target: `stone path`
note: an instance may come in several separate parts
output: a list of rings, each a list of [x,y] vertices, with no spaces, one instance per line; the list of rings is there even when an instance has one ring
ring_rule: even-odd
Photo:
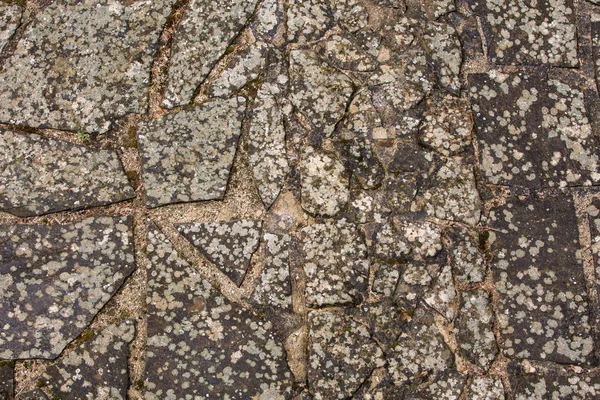
[[[303,399],[402,400],[599,399],[600,387],[600,0],[517,1],[468,0],[95,0],[0,0],[0,400],[81,399]]]

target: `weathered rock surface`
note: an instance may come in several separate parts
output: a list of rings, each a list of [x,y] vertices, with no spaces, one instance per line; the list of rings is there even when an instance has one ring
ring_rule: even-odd
[[[7,363],[8,364],[0,366],[0,399],[5,400],[14,400],[14,371],[13,366]]]
[[[250,299],[251,302],[261,305],[279,307],[285,309],[290,309],[292,305],[292,291],[290,279],[290,249],[292,238],[286,234],[274,234],[266,232],[263,236],[263,240],[265,244],[265,264],[258,283]]]
[[[23,8],[16,4],[0,3],[0,54],[6,45],[17,29],[21,22],[21,17],[23,12]]]
[[[503,385],[500,379],[496,379],[492,377],[474,376],[471,382],[467,389],[467,395],[469,399],[476,400],[505,400],[505,394]]]
[[[0,129],[0,206],[0,210],[22,217],[38,215],[67,210],[72,210],[109,204],[132,198],[135,194],[123,170],[117,153],[110,150],[93,150],[80,145],[44,138],[36,134],[4,130]]]

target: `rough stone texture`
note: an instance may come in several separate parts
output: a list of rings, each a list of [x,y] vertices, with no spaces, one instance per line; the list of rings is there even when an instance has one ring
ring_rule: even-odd
[[[357,226],[344,220],[330,221],[305,227],[301,231],[302,250],[304,258],[303,266],[306,277],[306,302],[309,307],[315,307],[328,305],[354,303],[359,302],[367,287],[368,281],[369,262],[367,256],[367,248]]]
[[[577,55],[577,38],[573,0],[560,0],[544,2],[540,2],[533,0],[526,0],[515,3],[500,2],[492,0],[476,0],[471,5],[472,10],[480,17],[484,33],[489,49],[489,56],[492,63],[514,65],[529,65],[546,64],[565,67],[576,67],[579,63]]]
[[[34,127],[62,129],[82,132],[107,132],[113,120],[130,113],[144,113],[148,106],[148,90],[151,66],[159,35],[175,0],[143,1],[132,1],[124,4],[110,0],[68,0],[50,4],[33,15],[10,58],[4,62],[0,77],[0,122]]]
[[[108,399],[123,400],[127,398],[127,391],[129,383],[128,374],[128,346],[134,337],[135,329],[132,321],[125,321],[110,326],[88,338],[76,348],[47,368],[38,379],[38,386],[53,398],[78,400],[83,399]]]
[[[228,47],[246,24],[256,5],[257,0],[227,0],[219,2],[207,2],[203,0],[192,0],[188,6],[182,21],[178,25],[175,35],[175,42],[172,47],[167,86],[165,92],[163,105],[168,108],[184,105],[192,102],[196,90],[208,75],[219,59],[226,51]]]
[[[148,336],[146,348],[147,363],[145,370],[145,399],[182,398],[193,396],[205,398],[221,397],[234,399],[290,397],[292,376],[287,366],[285,352],[276,335],[277,331],[272,322],[264,320],[238,305],[230,302],[219,293],[192,267],[180,258],[167,239],[155,226],[151,225],[148,234],[148,257],[152,265],[148,279]]]
[[[461,297],[460,306],[454,327],[454,332],[459,343],[460,352],[465,358],[485,371],[489,368],[495,357],[498,352],[498,348],[493,331],[493,314],[491,298],[489,294],[482,290],[462,292]]]
[[[12,365],[7,365],[0,366],[0,399],[5,400],[14,400],[14,370]]]
[[[290,277],[290,255],[291,237],[288,235],[273,234],[268,232],[263,235],[263,240],[265,244],[265,264],[258,283],[250,299],[251,302],[262,305],[279,307],[285,309],[290,309],[292,304],[292,295]]]
[[[384,365],[383,352],[371,337],[367,328],[348,317],[327,311],[312,311],[308,314],[309,344],[309,360],[308,387],[314,399],[345,399],[352,395],[370,375],[373,369]]]
[[[459,77],[462,61],[462,51],[460,41],[456,35],[456,31],[450,25],[442,23],[432,22],[428,23],[423,36],[424,46],[438,76],[438,80],[441,86],[452,92],[458,92],[461,87],[460,77]]]
[[[258,247],[261,234],[262,221],[238,220],[224,223],[177,224],[176,229],[190,242],[211,262],[221,269],[236,285],[240,286],[244,278],[252,256]]]
[[[492,377],[476,376],[472,378],[472,380],[467,389],[467,397],[472,400],[504,400],[505,398],[504,388],[501,380]]]
[[[21,17],[24,10],[19,5],[15,4],[0,3],[0,54],[6,45],[17,29],[21,22]]]
[[[332,11],[328,4],[328,0],[291,0],[287,8],[287,32],[289,41],[303,43],[318,39],[329,29],[334,26]]]
[[[560,187],[598,184],[600,177],[596,140],[592,134],[583,100],[583,94],[575,84],[561,77],[548,77],[543,71],[521,72],[513,74],[504,74],[496,71],[486,74],[470,74],[469,82],[478,138],[482,152],[481,165],[485,179],[488,183],[534,187]]]
[[[44,138],[35,134],[11,131],[0,130],[0,195],[0,210],[22,217],[40,215],[60,211],[104,205],[132,198],[135,194],[124,172],[117,154],[109,150],[92,150],[80,145]]]
[[[486,264],[485,257],[480,247],[480,238],[478,233],[459,228],[450,233],[453,241],[451,252],[452,265],[455,278],[459,281],[465,283],[478,283],[484,281],[486,273]]]
[[[141,122],[138,126],[139,147],[142,159],[143,176],[147,207],[153,207],[173,203],[216,199],[220,199],[224,196],[240,133],[245,107],[245,100],[242,96],[228,100],[217,100],[199,105],[157,118]]]
[[[447,400],[458,400],[462,393],[466,377],[458,372],[453,370],[448,370],[441,374],[439,378],[432,382],[420,387],[411,390],[402,398],[406,400],[428,400],[432,399]]]
[[[437,280],[430,292],[424,296],[424,302],[437,311],[447,319],[451,321],[454,317],[454,304],[456,297],[456,289],[453,278],[451,265],[447,265],[442,270],[437,278]]]
[[[0,333],[0,359],[56,358],[67,344],[74,339],[85,329],[92,319],[117,290],[135,267],[131,226],[131,219],[127,217],[98,217],[67,225],[28,225],[0,226],[0,312],[3,329]]]
[[[312,148],[308,148],[304,153],[300,161],[301,187],[301,203],[303,209],[312,214],[327,216],[333,216],[339,213],[347,204],[350,192],[348,174],[343,165],[335,158],[331,155],[325,152],[316,151]]]
[[[572,197],[564,194],[548,195],[536,198],[510,196],[506,204],[490,211],[490,240],[495,257],[493,262],[494,280],[501,299],[498,304],[500,332],[505,340],[503,351],[509,358],[523,358],[576,364],[587,363],[592,356],[593,344],[590,331],[588,303],[581,261],[578,256],[578,228]]]

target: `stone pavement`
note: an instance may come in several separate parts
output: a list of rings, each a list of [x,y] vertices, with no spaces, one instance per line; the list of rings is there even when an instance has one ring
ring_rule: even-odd
[[[111,399],[405,400],[600,399],[600,0],[62,0],[0,0],[0,400]]]

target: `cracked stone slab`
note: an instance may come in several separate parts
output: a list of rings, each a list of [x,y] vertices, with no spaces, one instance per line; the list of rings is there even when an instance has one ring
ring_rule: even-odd
[[[490,241],[495,256],[493,266],[495,285],[499,293],[498,313],[500,332],[505,340],[503,351],[506,357],[575,364],[589,363],[593,355],[593,344],[589,319],[589,309],[582,264],[578,255],[580,246],[577,221],[572,196],[560,193],[545,193],[536,197],[510,196],[504,205],[492,210],[489,217]]]
[[[335,143],[340,158],[344,164],[347,171],[351,171],[352,177],[363,189],[371,189],[380,186],[385,177],[385,171],[381,162],[378,158],[373,149],[373,144],[368,140],[360,138],[349,139],[351,140],[341,139]]]
[[[307,50],[292,50],[290,54],[290,87],[292,103],[298,110],[325,138],[332,134],[337,123],[342,119],[353,92],[353,84],[349,77],[337,70],[320,59],[314,52]]]
[[[441,400],[459,400],[467,377],[455,370],[447,370],[432,382],[426,384],[426,385],[409,390],[407,394],[402,398],[405,400],[428,400],[432,399]]]
[[[308,315],[309,342],[308,371],[308,386],[310,391],[315,399],[345,399],[352,395],[370,375],[373,369],[384,365],[383,353],[381,349],[371,337],[368,329],[351,318],[337,313],[326,311],[311,311]]]
[[[291,0],[287,8],[287,29],[288,41],[293,42],[304,43],[321,38],[327,30],[331,29],[334,25],[333,14],[327,0]]]
[[[365,49],[361,48],[360,44],[355,42],[351,35],[333,35],[315,44],[315,51],[320,57],[336,68],[343,70],[362,72],[369,72],[376,70],[377,62],[375,56],[371,54]]]
[[[586,211],[588,215],[589,221],[589,225],[591,237],[591,248],[592,254],[594,258],[595,264],[595,283],[598,288],[600,288],[600,198],[593,198],[591,203]]]
[[[348,222],[344,219],[336,221],[329,221],[304,227],[301,232],[301,245],[304,258],[303,266],[306,277],[306,302],[308,307],[316,307],[328,305],[355,303],[359,302],[367,288],[368,282],[369,261],[367,257],[367,247],[357,225]]]
[[[0,54],[19,26],[21,22],[21,17],[23,12],[23,8],[16,4],[0,3]]]
[[[472,400],[505,400],[505,394],[503,385],[501,380],[493,377],[481,376],[474,376],[471,382],[466,389],[468,398]]]
[[[0,210],[22,217],[39,215],[67,210],[106,205],[135,197],[135,193],[129,182],[116,152],[109,150],[95,150],[67,142],[44,138],[36,134],[4,130],[0,129],[0,206]]]
[[[192,0],[188,6],[185,14],[174,35],[175,40],[171,52],[171,57],[163,103],[164,107],[171,108],[191,103],[197,89],[211,71],[219,59],[225,54],[228,47],[246,24],[255,8],[257,0],[226,0],[218,2],[199,0]]]
[[[259,281],[250,298],[250,302],[266,306],[273,306],[285,309],[291,309],[292,303],[292,291],[290,277],[290,249],[292,238],[286,234],[275,234],[266,232],[263,237],[265,245],[265,266],[260,276]]]
[[[69,0],[50,4],[33,15],[17,45],[15,51],[4,63],[0,76],[0,122],[33,127],[60,129],[91,133],[103,133],[109,129],[113,120],[131,113],[145,113],[148,107],[148,94],[151,68],[159,37],[175,0],[143,1],[131,1],[124,4],[110,0]]]
[[[82,332],[135,268],[131,222],[130,217],[97,217],[66,225],[17,225],[0,227],[0,319],[4,327],[0,334],[0,358],[11,359],[44,358],[49,359],[56,358],[68,344]]]
[[[452,267],[456,280],[466,284],[484,282],[486,273],[486,263],[485,256],[480,247],[480,236],[476,232],[467,230],[462,228],[456,228],[449,233],[452,241],[450,253]]]
[[[489,294],[483,290],[475,290],[461,292],[459,311],[454,326],[454,332],[459,344],[459,348],[461,353],[467,360],[481,368],[485,371],[489,369],[498,352],[498,348],[493,331],[493,314],[491,298]]]
[[[492,184],[534,187],[560,187],[598,184],[600,175],[597,144],[587,117],[583,95],[577,84],[569,81],[566,76],[547,76],[543,71],[539,71],[505,74],[495,71],[485,74],[468,75],[472,106],[474,112],[477,135],[481,150],[481,167],[485,181]]]
[[[226,100],[218,99],[154,119],[139,122],[137,131],[142,162],[142,175],[146,197],[146,204],[149,208],[173,203],[220,199],[224,196],[239,137],[241,132],[241,125],[245,110],[245,100],[242,96]]]
[[[344,313],[358,322],[368,327],[371,336],[382,350],[386,353],[396,344],[396,341],[401,332],[404,325],[410,318],[402,309],[398,307],[389,299],[385,299],[375,303],[362,303],[359,307],[353,308],[345,308]]]
[[[209,261],[213,263],[239,287],[242,283],[253,254],[257,250],[261,236],[262,222],[250,220],[237,220],[223,223],[215,222],[192,224],[176,224],[176,229],[206,257]]]
[[[596,21],[591,24],[592,36],[592,50],[593,60],[595,68],[596,88],[600,88],[600,21]]]
[[[361,224],[376,222],[374,223],[383,223],[384,221],[389,215],[391,211],[386,204],[385,192],[380,190],[371,191],[363,190],[351,190],[348,206],[348,220]]]
[[[454,93],[460,91],[461,85],[460,74],[462,63],[462,47],[454,28],[448,24],[435,22],[429,22],[426,26],[423,35],[423,39],[424,47],[436,73],[441,86]]]
[[[532,65],[547,64],[560,67],[579,67],[579,61],[577,55],[577,35],[575,22],[575,9],[572,0],[559,0],[548,2],[538,2],[534,0],[528,0],[522,1],[517,4],[490,0],[476,0],[470,6],[476,15],[480,17],[485,37],[489,47],[489,57],[491,62],[500,65]]]
[[[425,295],[424,298],[425,303],[438,312],[448,320],[452,320],[454,317],[454,302],[457,295],[452,272],[452,267],[449,265],[445,265],[442,269],[430,292]]]
[[[152,266],[148,275],[148,336],[146,350],[147,361],[144,380],[145,399],[183,398],[190,396],[200,398],[227,397],[231,399],[268,398],[289,398],[291,393],[292,375],[287,366],[285,349],[277,337],[278,329],[273,323],[258,316],[225,298],[191,266],[179,257],[169,241],[155,226],[151,224],[148,234],[148,258]]]
[[[299,167],[301,179],[301,204],[303,209],[311,214],[332,217],[339,213],[342,209],[346,207],[350,194],[348,173],[341,162],[332,155],[326,152],[309,148],[304,151],[301,158]]]
[[[282,0],[264,0],[257,12],[255,17],[250,26],[255,37],[260,40],[270,43],[274,42],[281,24],[285,17],[285,8]]]
[[[0,366],[0,399],[5,400],[14,400],[14,367],[10,364],[7,363]]]
[[[58,398],[66,400],[93,399],[108,399],[123,400],[127,398],[127,392],[129,384],[128,370],[129,344],[133,340],[135,332],[133,321],[129,320],[109,326],[100,332],[95,332],[72,351],[48,367],[38,379],[37,386],[49,394],[51,399]]]

